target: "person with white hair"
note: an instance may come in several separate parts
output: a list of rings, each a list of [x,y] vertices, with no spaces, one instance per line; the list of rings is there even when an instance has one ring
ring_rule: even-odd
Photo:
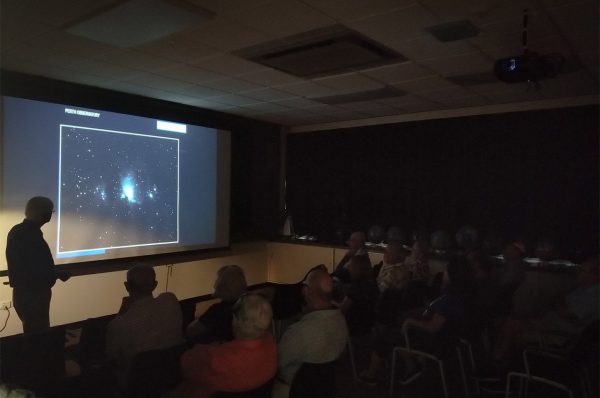
[[[37,196],[30,199],[27,203],[23,222],[14,226],[7,235],[6,255],[10,285],[13,289],[13,300],[15,309],[23,324],[23,330],[26,334],[41,331],[50,328],[49,310],[52,293],[51,289],[58,278],[66,282],[69,276],[65,273],[60,273],[56,271],[51,251],[43,236],[41,227],[50,221],[54,210],[54,204],[48,197]]]
[[[277,349],[273,338],[268,330],[272,320],[272,310],[268,301],[263,297],[257,294],[246,294],[239,298],[233,308],[232,328],[234,336],[234,340],[220,345],[198,344],[184,353],[181,359],[181,364],[184,380],[175,390],[165,396],[169,398],[208,398],[214,391],[229,392],[239,392],[252,390],[262,386],[271,380],[275,375],[277,368]]]
[[[236,265],[228,265],[220,268],[217,273],[217,278],[214,283],[214,291],[213,296],[221,301],[210,306],[201,316],[190,323],[186,328],[186,335],[188,339],[196,343],[201,343],[205,344],[217,342],[233,341],[232,318],[233,307],[237,300],[245,293],[247,286],[244,272],[242,268]]]

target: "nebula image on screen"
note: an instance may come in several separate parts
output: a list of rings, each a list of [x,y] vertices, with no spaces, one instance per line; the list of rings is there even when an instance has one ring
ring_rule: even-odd
[[[179,140],[171,138],[62,125],[61,130],[59,199],[58,212],[58,252],[68,252],[159,244],[178,242]]]

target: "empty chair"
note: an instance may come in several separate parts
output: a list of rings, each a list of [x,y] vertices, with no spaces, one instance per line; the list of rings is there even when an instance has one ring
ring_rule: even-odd
[[[290,388],[289,394],[289,398],[335,398],[335,371],[337,360],[329,362],[321,363],[303,363],[295,375]]]
[[[176,387],[182,381],[182,376],[179,364],[180,357],[185,349],[185,345],[179,345],[167,349],[142,352],[135,357],[130,368],[128,382],[128,390],[132,398],[146,398],[159,397],[164,393]]]

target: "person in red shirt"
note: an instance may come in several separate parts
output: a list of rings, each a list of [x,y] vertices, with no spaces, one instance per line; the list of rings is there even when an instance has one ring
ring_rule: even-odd
[[[267,330],[272,320],[272,311],[269,302],[260,295],[250,294],[241,297],[234,306],[234,312],[232,324],[234,336],[234,340],[220,345],[209,345],[199,344],[184,353],[181,359],[181,366],[184,378],[184,382],[176,389],[163,398],[207,398],[215,391],[238,392],[255,389],[265,384],[274,377],[277,370],[277,350],[276,345],[271,335]]]

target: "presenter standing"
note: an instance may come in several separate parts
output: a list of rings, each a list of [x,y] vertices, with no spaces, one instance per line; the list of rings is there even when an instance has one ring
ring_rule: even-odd
[[[10,231],[7,237],[6,255],[10,285],[13,289],[13,299],[14,307],[23,324],[23,333],[32,333],[48,329],[50,325],[49,318],[49,310],[52,293],[51,289],[57,278],[65,281],[69,278],[67,274],[63,274],[56,272],[50,248],[44,239],[41,227],[51,219],[54,208],[53,202],[49,198],[38,196],[30,199],[27,203],[23,222],[14,226]]]

